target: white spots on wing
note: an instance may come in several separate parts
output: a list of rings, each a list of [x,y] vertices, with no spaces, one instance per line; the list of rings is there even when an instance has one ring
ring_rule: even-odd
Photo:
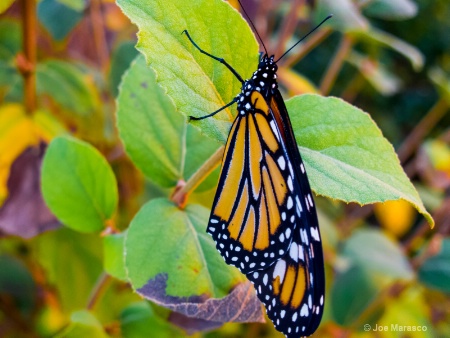
[[[307,196],[310,206],[313,207],[313,201],[311,195],[312,194],[308,194]]]
[[[211,219],[210,222],[211,223],[215,224],[219,222],[217,219]]]
[[[287,239],[290,238],[291,233],[291,229],[290,228],[286,229],[286,233],[285,231],[286,237]]]
[[[320,237],[319,233],[318,228],[312,227],[310,228],[311,236],[314,240],[321,242],[320,241]]]
[[[289,175],[287,183],[288,183],[289,190],[292,192],[293,190],[293,184],[292,177]]]
[[[220,248],[224,249],[224,245],[225,244],[221,243],[219,244]]]
[[[285,317],[286,311],[284,310],[283,309],[280,313],[280,317],[283,318]]]
[[[282,232],[279,237],[280,242],[282,242],[283,243],[285,239],[284,235]]]
[[[255,264],[254,262],[249,265],[250,268],[254,268],[256,266],[256,262]]]
[[[245,256],[245,261],[248,262],[249,262],[249,257],[247,256]]]
[[[251,107],[250,103],[247,103],[245,106],[245,107],[248,111]]]
[[[296,321],[298,316],[297,312],[295,312],[292,317],[292,321],[295,322]]]
[[[237,246],[235,248],[236,253],[237,252],[241,251],[241,248]]]
[[[281,217],[282,215],[282,220],[285,221],[286,219],[286,213],[284,212],[282,212]]]
[[[293,206],[293,201],[291,196],[289,196],[287,202],[287,209],[290,210]]]
[[[234,256],[236,257],[232,257],[231,260],[235,262],[236,261],[238,260],[238,257]]]
[[[304,174],[305,173],[305,169],[303,163],[301,163],[300,168],[302,173]]]
[[[312,307],[312,300],[311,293],[308,298],[308,305],[311,310]]]
[[[302,246],[299,243],[298,248],[298,256],[301,261],[304,261],[304,254]]]
[[[267,285],[268,281],[268,274],[266,273],[263,278],[263,284],[266,285]],[[322,299],[323,301],[323,297],[322,295]]]
[[[293,223],[295,222],[295,215],[292,215],[290,219],[290,222]]]
[[[286,264],[285,260],[281,259],[276,263],[273,273],[273,279],[277,279],[275,278],[278,277],[280,278],[280,282],[281,284],[283,283],[286,270]]]
[[[265,78],[267,78],[268,74],[267,76],[267,73],[264,73],[261,75]]]
[[[294,176],[293,168],[292,167],[291,162],[288,162],[289,170],[289,171],[292,177],[293,176]]]
[[[322,306],[324,302],[324,296],[322,295],[320,299],[320,305]]]
[[[285,252],[283,251],[285,250],[280,249],[279,251],[279,255],[282,256],[283,256]]]
[[[265,84],[262,80],[260,83],[261,87],[264,87]]]
[[[303,304],[303,305],[300,312],[300,316],[303,317],[307,317],[309,314],[309,310],[307,305],[305,304]]]
[[[254,272],[253,274],[253,278],[256,279],[259,277],[259,273],[258,272]]]
[[[289,252],[290,257],[296,262],[298,262],[299,254],[298,250],[300,250],[295,242],[293,242],[290,247]]]
[[[279,166],[282,170],[284,170],[286,166],[286,162],[283,156],[280,156],[277,161]]]
[[[274,134],[278,140],[279,141],[280,141],[280,137],[274,120],[271,120],[270,123],[271,128]]]

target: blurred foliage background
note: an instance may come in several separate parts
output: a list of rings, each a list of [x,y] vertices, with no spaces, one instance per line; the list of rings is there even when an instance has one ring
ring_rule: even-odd
[[[116,128],[116,100],[123,75],[138,54],[135,48],[137,29],[111,0],[3,0],[0,6],[0,234],[0,337],[174,337],[192,335],[198,337],[280,337],[271,324],[226,324],[210,332],[198,331],[190,320],[135,294],[123,271],[121,236],[140,207],[147,201],[174,192],[146,179],[128,158]],[[450,118],[448,114],[450,101],[450,3],[446,0],[352,0],[266,1],[248,0],[243,3],[269,50],[280,54],[329,12],[335,13],[332,24],[318,32],[285,59],[279,72],[284,97],[311,92],[340,97],[369,113],[395,147],[404,168],[436,222],[434,230],[407,202],[398,201],[362,206],[317,198],[321,230],[326,239],[324,248],[327,278],[327,303],[325,316],[316,337],[450,337]],[[52,138],[69,133],[80,157],[90,157],[102,174],[92,180],[108,178],[105,184],[118,199],[105,200],[105,218],[98,220],[55,217],[47,207],[41,192],[41,170],[43,156]],[[208,207],[214,194],[214,182],[210,182],[191,197]],[[42,181],[57,184],[58,171],[55,167]],[[402,332],[390,327],[396,325],[418,328],[422,331]],[[374,332],[375,325],[388,326],[389,330]],[[87,149],[78,140],[86,141],[98,150]],[[79,214],[88,213],[89,206],[80,205]],[[52,155],[61,158],[75,148],[64,151]],[[365,323],[373,327],[365,332]],[[238,8],[236,0],[229,3]]]

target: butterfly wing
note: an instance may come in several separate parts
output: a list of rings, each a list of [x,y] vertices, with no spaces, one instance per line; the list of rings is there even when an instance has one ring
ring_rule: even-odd
[[[288,149],[281,134],[274,116],[265,99],[259,92],[253,91],[250,96],[251,106],[248,113],[238,115],[234,122],[226,144],[220,178],[207,230],[216,242],[217,248],[227,263],[238,267],[244,274],[270,266],[288,252],[296,224],[301,210],[295,207],[299,198],[295,188],[295,178]]]

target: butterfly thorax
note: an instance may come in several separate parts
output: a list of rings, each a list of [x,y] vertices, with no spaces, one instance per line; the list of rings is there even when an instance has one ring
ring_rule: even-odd
[[[251,78],[245,81],[242,86],[241,91],[236,97],[238,105],[238,110],[239,114],[244,115],[251,111],[252,107],[251,96],[252,92],[256,91],[262,94],[263,97],[267,98],[271,97],[274,91],[278,90],[277,77],[276,73],[278,68],[274,60],[274,56],[270,56],[264,55],[259,63],[258,68],[253,74]]]

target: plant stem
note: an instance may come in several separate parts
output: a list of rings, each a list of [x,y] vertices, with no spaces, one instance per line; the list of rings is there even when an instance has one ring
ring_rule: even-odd
[[[36,46],[37,48],[36,23],[36,0],[21,0],[21,7],[23,31],[23,55],[22,59],[17,59],[19,70],[24,79],[24,89],[25,107],[27,114],[31,114],[37,109],[36,90],[36,81],[35,70],[37,57]]]
[[[422,141],[425,137],[430,131],[441,119],[445,114],[449,108],[449,104],[445,99],[441,98],[428,112],[425,116],[416,126],[404,141],[397,151],[400,161],[403,163],[409,158],[420,145]]]
[[[87,310],[92,310],[100,298],[104,293],[112,280],[112,279],[109,275],[104,272],[103,271],[97,280],[97,281],[94,287],[91,292],[86,306]]]
[[[90,10],[91,22],[93,34],[99,65],[102,70],[106,70],[108,64],[109,54],[108,46],[106,40],[104,28],[104,22],[102,12],[102,5],[101,0],[91,0]]]
[[[353,40],[348,35],[344,35],[342,39],[339,47],[323,78],[320,87],[320,91],[323,95],[327,95],[336,79],[338,74],[342,67],[344,61],[353,44]]]
[[[304,42],[301,46],[302,46],[298,52],[291,55],[286,56],[286,57],[279,61],[284,67],[288,68],[292,66],[297,63],[312,50],[328,37],[333,31],[329,28],[323,28],[316,32]]]
[[[224,150],[224,146],[220,146],[217,150],[190,178],[181,188],[174,193],[171,199],[181,208],[184,208],[188,196],[199,186],[220,163],[223,155]]]
[[[286,19],[283,20],[283,22],[278,39],[278,43],[275,50],[274,55],[279,56],[283,54],[285,49],[285,46],[289,37],[293,34],[297,23],[297,14],[300,7],[304,4],[304,0],[293,0],[291,7],[289,11],[289,14]]]

